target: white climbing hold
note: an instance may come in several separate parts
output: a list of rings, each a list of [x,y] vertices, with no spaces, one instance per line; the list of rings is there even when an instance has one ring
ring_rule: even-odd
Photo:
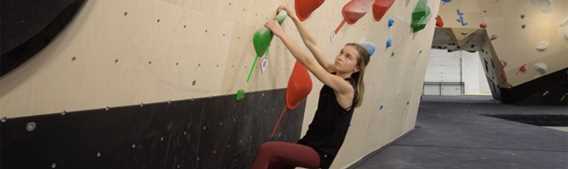
[[[548,68],[546,64],[541,62],[539,63],[537,63],[534,65],[538,73],[539,72],[541,74],[546,74],[548,70]]]
[[[568,40],[568,17],[566,17],[560,24],[560,31],[563,35],[566,40]]]
[[[552,8],[551,9],[552,5],[552,0],[531,0],[532,5],[536,7],[541,9],[541,11],[546,13],[550,12]]]
[[[562,31],[562,35],[563,34],[565,39],[568,40],[568,28],[564,28]]]
[[[537,43],[536,49],[539,51],[544,51],[548,48],[549,42],[547,41],[541,41]]]
[[[36,123],[34,122],[29,122],[28,124],[27,122],[26,129],[29,133],[30,132],[34,131],[36,127]]]
[[[568,17],[567,17],[561,22],[560,27],[564,27],[568,26]]]

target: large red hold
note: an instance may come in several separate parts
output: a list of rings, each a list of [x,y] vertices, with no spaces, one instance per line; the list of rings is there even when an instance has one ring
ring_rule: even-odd
[[[337,34],[342,27],[343,27],[345,23],[347,23],[351,25],[354,24],[362,17],[367,13],[370,8],[372,0],[352,0],[346,4],[342,9],[342,15],[344,19],[336,29],[334,34]]]
[[[377,22],[380,21],[385,14],[388,10],[393,4],[395,0],[375,0],[375,1],[373,5],[373,16],[374,18]]]
[[[288,110],[292,110],[296,108],[301,101],[305,99],[310,92],[312,88],[312,82],[309,74],[307,70],[302,63],[296,62],[293,69],[292,74],[289,79],[285,97],[286,101],[286,107]]]
[[[305,20],[318,8],[323,4],[324,0],[295,0],[295,6],[296,14],[300,20],[300,21],[304,21]]]

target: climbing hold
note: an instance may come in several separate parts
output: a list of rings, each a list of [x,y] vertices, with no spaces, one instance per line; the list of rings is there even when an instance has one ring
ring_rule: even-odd
[[[296,14],[301,22],[305,20],[318,8],[324,3],[324,0],[295,0],[295,6]]]
[[[444,26],[444,22],[441,16],[438,15],[436,18],[436,26],[439,27],[443,27]]]
[[[465,21],[464,13],[460,10],[458,9],[456,10],[458,17],[459,18],[455,20],[463,26],[467,26],[468,24],[469,23]]]
[[[308,73],[306,69],[302,63],[296,62],[293,69],[292,73],[289,79],[285,97],[286,101],[286,107],[288,110],[292,110],[296,108],[300,101],[304,100],[310,92],[312,88],[312,82]]]
[[[499,37],[495,34],[493,34],[492,36],[491,34],[490,40],[495,40]]]
[[[487,24],[485,22],[481,22],[483,23],[480,23],[479,27],[480,25],[480,28],[485,29],[487,28]]]
[[[360,45],[364,47],[370,56],[371,57],[372,57],[376,49],[374,44],[370,42],[366,41],[365,42],[361,42]]]
[[[541,41],[537,43],[536,49],[539,51],[544,51],[548,48],[549,42],[545,41]]]
[[[568,17],[567,17],[560,23],[560,27],[563,27],[568,26]]]
[[[564,19],[560,25],[561,29],[561,31],[565,39],[568,40],[568,17]]]
[[[253,43],[256,53],[256,57],[262,57],[268,49],[270,45],[273,35],[271,31],[269,29],[265,28],[262,28],[256,32],[255,33],[253,36]]]
[[[544,63],[537,63],[534,65],[538,73],[539,72],[540,74],[544,74],[543,75],[547,73],[548,69],[547,65]]]
[[[36,123],[34,122],[29,122],[28,124],[27,122],[26,129],[29,133],[30,132],[34,131],[36,127]]]
[[[381,20],[384,15],[393,4],[394,2],[394,0],[375,0],[373,6],[373,16],[375,20],[377,22]],[[390,26],[389,27],[390,29]]]
[[[527,70],[527,64],[523,64],[520,68],[519,66],[519,71],[525,73]]]
[[[547,13],[545,12],[550,12],[552,5],[552,0],[530,0],[532,6],[539,8],[540,8],[541,11]]]
[[[243,89],[239,89],[236,94],[235,99],[236,101],[240,101],[244,99],[245,97],[245,91]]]
[[[252,77],[252,73],[256,67],[256,63],[258,62],[258,59],[266,54],[269,48],[271,42],[273,38],[273,34],[268,28],[264,27],[259,30],[253,35],[253,44],[256,52],[256,56],[254,60],[247,76],[247,82],[250,81],[251,77]],[[275,20],[281,25],[286,18],[287,14],[285,12],[281,12],[276,16]]]
[[[431,12],[426,0],[419,0],[417,4],[412,13],[412,21],[411,25],[413,32],[417,32],[425,28],[425,27],[427,23]]]
[[[545,96],[549,94],[549,93],[548,89],[547,91],[543,92],[542,96]]]
[[[266,52],[267,51],[273,37],[273,33],[268,29],[264,27],[254,33],[253,39],[253,43],[256,51],[257,57],[263,57]],[[281,11],[275,19],[281,25],[286,18],[286,13]]]
[[[387,24],[388,28],[392,28],[394,26],[395,20],[391,18],[389,18],[388,22],[388,26]]]
[[[392,37],[389,36],[386,41],[386,47],[387,49],[391,47],[392,47]]]
[[[452,1],[450,0],[441,0],[442,4],[442,5],[446,5]]]
[[[367,13],[369,9],[371,4],[371,0],[352,0],[346,4],[342,9],[342,12],[343,20],[338,26],[333,33],[337,34],[342,27],[343,27],[345,23],[347,23],[351,25],[354,24],[362,17]]]

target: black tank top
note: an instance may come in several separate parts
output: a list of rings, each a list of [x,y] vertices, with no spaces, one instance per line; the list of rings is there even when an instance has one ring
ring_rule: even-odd
[[[340,106],[337,101],[335,93],[333,89],[326,85],[324,85],[321,90],[318,102],[318,106],[313,120],[309,126],[309,128],[305,136],[297,142],[299,143],[311,147],[317,151],[320,157],[320,167],[323,169],[328,169],[333,161],[343,143],[346,134],[350,125],[354,108],[355,102],[352,102],[351,109],[347,110]],[[345,79],[350,82],[352,86],[356,86],[355,81],[351,79]],[[358,93],[355,93],[353,101],[354,101]]]

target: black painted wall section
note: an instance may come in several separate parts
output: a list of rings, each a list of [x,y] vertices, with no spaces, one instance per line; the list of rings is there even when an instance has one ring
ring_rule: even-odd
[[[0,167],[1,169],[5,169],[7,167],[4,164],[5,159],[4,152],[5,154],[4,145],[4,139],[6,138],[5,136],[4,123],[1,120],[0,122]]]
[[[24,62],[33,56],[42,49],[49,44],[56,35],[62,31],[80,9],[86,0],[51,0],[47,1],[41,0],[0,0],[0,14],[1,18],[0,25],[0,76],[4,75]]]
[[[528,82],[519,86],[514,87],[509,89],[507,88],[500,88],[501,97],[501,101],[505,103],[519,104],[528,105],[568,105],[568,68],[539,78]]]
[[[0,125],[6,128],[0,133],[3,137],[5,169],[39,168],[76,169],[178,169],[238,169],[249,168],[256,154],[256,150],[261,143],[267,141],[277,117],[284,106],[284,98],[285,90],[275,90],[247,94],[245,100],[236,103],[233,95],[199,99],[140,105],[66,113],[53,114],[22,118],[10,119]],[[281,129],[282,135],[274,140],[296,141],[300,137],[305,101],[298,109],[288,112]]]

